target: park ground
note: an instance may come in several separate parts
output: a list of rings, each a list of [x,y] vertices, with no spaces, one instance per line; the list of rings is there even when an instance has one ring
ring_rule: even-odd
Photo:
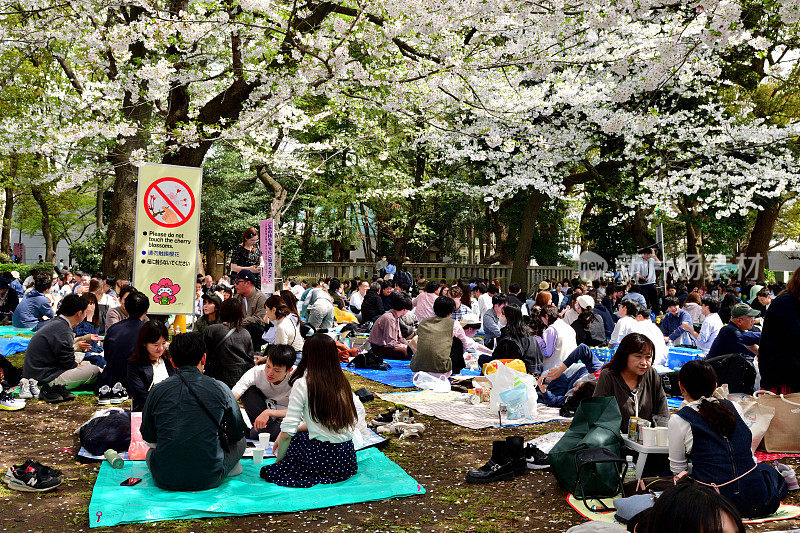
[[[238,517],[159,522],[97,529],[125,532],[142,531],[209,532],[257,531],[294,532],[398,532],[431,531],[521,532],[526,531],[561,532],[584,520],[566,504],[566,494],[548,471],[533,471],[512,481],[483,485],[467,485],[464,479],[465,471],[488,460],[492,441],[511,435],[523,435],[526,440],[548,432],[565,430],[568,424],[561,422],[502,429],[472,430],[426,416],[417,416],[428,427],[423,438],[399,441],[395,436],[382,451],[426,488],[424,495],[287,514],[266,514]],[[0,484],[0,531],[21,532],[89,531],[88,507],[99,464],[80,464],[73,459],[73,431],[90,417],[97,407],[94,396],[83,395],[70,402],[56,406],[32,400],[24,410],[14,412],[0,411],[0,466],[4,469],[30,457],[64,471],[65,481],[55,491],[39,494],[10,491]],[[364,386],[375,393],[398,390],[346,373],[354,389]],[[749,531],[785,531],[800,527],[799,521],[776,522],[752,527]],[[392,405],[377,399],[366,404],[368,418],[378,415]],[[785,502],[800,504],[800,494],[794,493]],[[11,357],[14,364],[20,365],[22,354]],[[797,459],[785,459],[796,469],[800,463]]]

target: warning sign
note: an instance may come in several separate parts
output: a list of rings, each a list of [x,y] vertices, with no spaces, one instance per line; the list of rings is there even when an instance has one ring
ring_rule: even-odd
[[[201,168],[154,164],[146,164],[140,168],[137,199],[136,238],[133,278],[135,286],[150,298],[150,314],[192,314],[195,310],[195,285],[197,265],[200,199],[202,172]]]
[[[180,179],[172,177],[165,177],[157,180],[149,186],[145,194],[145,211],[150,219],[161,227],[171,228],[181,226],[190,219],[195,209],[195,197],[190,187]]]

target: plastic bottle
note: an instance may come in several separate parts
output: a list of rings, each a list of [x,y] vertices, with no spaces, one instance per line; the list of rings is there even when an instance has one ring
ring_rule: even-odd
[[[631,455],[626,456],[626,460],[628,467],[624,478],[624,482],[627,483],[631,481],[636,481],[637,477],[636,466]]]

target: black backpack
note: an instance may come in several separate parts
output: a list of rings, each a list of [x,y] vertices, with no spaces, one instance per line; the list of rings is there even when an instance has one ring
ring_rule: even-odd
[[[741,393],[752,395],[754,391],[756,375],[754,364],[742,355],[737,353],[734,353],[707,358],[706,360],[714,369],[717,375],[717,379],[718,385],[728,384],[729,393]]]
[[[391,366],[384,362],[382,357],[378,355],[370,349],[369,351],[356,355],[347,365],[348,367],[352,366],[358,369],[387,370],[391,368]]]
[[[103,455],[106,450],[113,449],[119,452],[127,452],[131,439],[131,416],[130,411],[111,408],[105,414],[92,418],[79,428],[79,439],[82,446],[91,454],[96,456]]]

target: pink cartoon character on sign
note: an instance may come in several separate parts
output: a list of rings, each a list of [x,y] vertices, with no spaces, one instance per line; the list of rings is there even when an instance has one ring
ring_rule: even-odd
[[[179,292],[181,288],[178,284],[174,284],[169,278],[163,278],[157,283],[152,283],[150,286],[150,290],[154,293],[153,301],[162,305],[168,305],[176,302],[176,295]]]

